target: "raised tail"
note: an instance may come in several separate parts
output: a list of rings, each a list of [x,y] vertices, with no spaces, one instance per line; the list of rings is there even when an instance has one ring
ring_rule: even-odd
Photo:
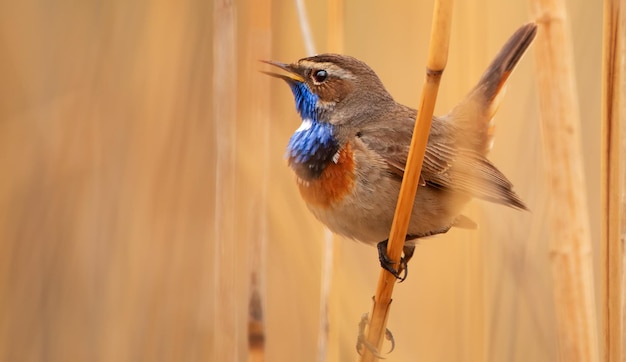
[[[477,96],[481,96],[490,106],[489,113],[490,118],[494,115],[497,109],[499,96],[508,78],[521,58],[535,38],[537,27],[536,23],[529,23],[518,29],[510,38],[484,73],[474,91],[478,92]]]
[[[537,27],[536,23],[528,23],[519,28],[509,39],[483,74],[478,83],[466,97],[463,101],[458,104],[451,112],[449,116],[456,120],[461,127],[471,132],[472,145],[467,146],[484,155],[491,149],[494,125],[491,121],[498,108],[500,100],[508,78],[521,58],[535,38]]]

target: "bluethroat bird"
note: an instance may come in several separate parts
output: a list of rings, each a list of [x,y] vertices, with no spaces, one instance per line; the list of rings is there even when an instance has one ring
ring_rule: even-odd
[[[346,55],[324,54],[301,59],[291,64],[269,61],[265,62],[284,70],[286,74],[263,72],[284,80],[291,88],[302,123],[289,140],[286,155],[289,165],[295,173],[300,193],[311,212],[333,232],[369,244],[378,244],[380,264],[399,279],[405,279],[408,260],[412,257],[417,239],[447,232],[451,227],[474,228],[477,224],[461,214],[463,206],[473,197],[525,210],[526,206],[512,189],[512,183],[485,157],[491,147],[493,136],[492,118],[497,109],[501,92],[510,74],[535,37],[536,25],[530,22],[517,30],[502,48],[473,89],[447,115],[433,118],[424,160],[400,265],[395,269],[386,254],[386,244],[393,218],[415,122],[417,110],[396,102],[372,69],[362,61]]]

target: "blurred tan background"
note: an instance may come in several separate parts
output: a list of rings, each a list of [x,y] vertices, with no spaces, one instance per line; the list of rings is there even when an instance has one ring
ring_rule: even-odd
[[[290,62],[306,56],[293,1],[94,1],[27,1],[0,4],[0,311],[0,361],[246,361],[249,290],[256,285],[263,303],[266,361],[316,361],[320,312],[320,287],[324,229],[305,208],[283,156],[287,141],[299,122],[288,87],[259,73],[261,58]],[[555,325],[545,212],[553,206],[544,190],[542,147],[533,70],[537,66],[531,50],[512,77],[497,117],[497,138],[490,158],[510,178],[533,212],[524,213],[474,200],[467,213],[481,224],[479,231],[453,230],[443,236],[424,240],[416,250],[408,280],[397,287],[388,324],[398,344],[388,361],[556,361]],[[344,52],[362,59],[374,69],[398,101],[415,107],[421,89],[430,29],[431,1],[346,1],[343,8]],[[471,88],[500,46],[519,25],[532,20],[526,1],[456,0],[449,61],[442,80],[436,113],[443,114]],[[591,227],[597,268],[600,231],[599,171],[601,3],[573,0],[568,3],[574,46]],[[369,312],[379,270],[375,248],[336,238],[332,287],[328,307],[329,324],[328,361],[354,360],[357,325],[362,313]],[[326,2],[307,0],[305,4],[319,53],[334,49]],[[257,266],[264,272],[250,276]]]

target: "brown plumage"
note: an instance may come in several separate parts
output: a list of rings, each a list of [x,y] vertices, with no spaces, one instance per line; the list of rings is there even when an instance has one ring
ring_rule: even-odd
[[[289,162],[296,174],[301,192],[313,214],[336,233],[368,243],[378,243],[388,237],[406,161],[417,111],[394,101],[378,77],[365,63],[352,57],[335,54],[324,54],[302,59],[292,64],[267,62],[286,70],[288,74],[265,73],[284,79],[290,85],[296,100],[296,107],[303,119],[303,124],[293,136],[288,147]],[[525,210],[525,205],[512,189],[512,184],[486,157],[491,145],[493,134],[491,120],[498,106],[499,95],[515,66],[533,40],[536,32],[536,24],[526,24],[516,31],[495,58],[478,83],[459,104],[445,116],[434,117],[408,232],[405,253],[412,253],[413,239],[445,232],[452,226],[472,227],[473,223],[461,215],[462,207],[473,197]]]

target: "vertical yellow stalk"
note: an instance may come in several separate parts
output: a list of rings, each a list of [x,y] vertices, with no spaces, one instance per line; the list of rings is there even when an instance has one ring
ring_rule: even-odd
[[[626,126],[621,119],[625,113],[626,102],[622,101],[624,82],[622,70],[626,51],[623,34],[626,29],[624,25],[623,0],[604,0],[604,12],[602,93],[602,209],[605,213],[602,224],[602,255],[603,311],[604,333],[603,344],[605,361],[622,361],[624,338],[623,282],[624,264],[623,236],[626,232],[626,209],[625,200],[621,195],[626,191],[626,168],[624,162],[624,155],[626,151]]]
[[[427,64],[426,78],[423,89],[407,162],[389,239],[387,252],[390,259],[398,265],[406,236],[420,175],[431,124],[441,76],[445,68],[447,61],[452,15],[452,0],[436,0],[434,6],[431,39]],[[393,289],[397,279],[382,268],[370,318],[367,339],[370,345],[375,346],[381,350]],[[361,361],[374,361],[378,358],[368,349],[364,347]]]
[[[551,227],[551,259],[554,283],[559,355],[562,361],[597,361],[599,356],[595,307],[590,232],[582,166],[579,115],[572,57],[571,39],[567,25],[566,8],[563,0],[532,0],[531,4],[539,26],[535,47],[540,106],[544,139],[549,192],[553,209],[549,211]]]
[[[268,232],[267,227],[268,220],[267,215],[268,169],[262,166],[269,164],[270,128],[269,110],[270,100],[270,79],[266,77],[260,77],[252,66],[259,59],[269,59],[271,54],[271,6],[272,0],[253,0],[247,2],[248,7],[253,9],[247,12],[246,49],[242,62],[249,69],[248,82],[252,95],[246,98],[245,104],[250,108],[249,115],[255,119],[249,119],[250,123],[257,125],[253,130],[254,136],[246,138],[246,143],[261,156],[260,166],[258,170],[259,186],[255,191],[250,200],[256,207],[256,215],[250,223],[250,236],[248,240],[248,259],[250,274],[248,328],[248,362],[260,362],[265,360],[265,332],[266,322],[264,318],[265,314],[266,274],[267,267],[266,254]]]
[[[236,139],[235,125],[236,121],[236,91],[237,69],[235,31],[236,27],[234,5],[230,0],[219,0],[214,2],[213,43],[213,120],[220,120],[215,123],[216,131],[215,204],[215,217],[213,265],[216,290],[213,309],[214,323],[213,331],[220,331],[214,334],[213,349],[214,361],[239,360],[239,339],[242,335],[237,329],[235,276],[237,275],[235,268],[237,255],[235,239],[235,216],[233,206],[235,202],[235,151],[234,146]]]

